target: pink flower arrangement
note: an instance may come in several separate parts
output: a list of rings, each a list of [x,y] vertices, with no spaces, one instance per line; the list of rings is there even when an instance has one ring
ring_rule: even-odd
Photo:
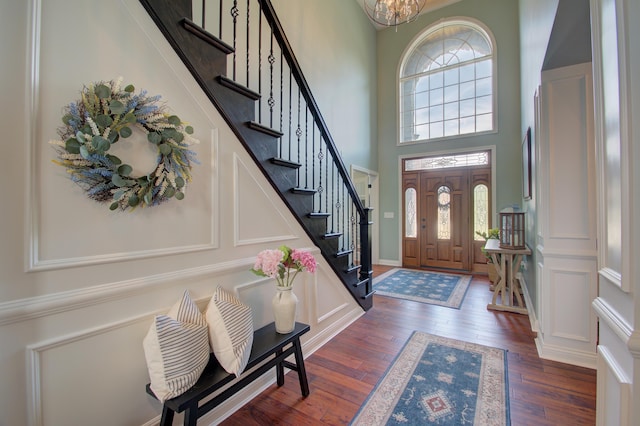
[[[297,249],[292,249],[284,245],[275,250],[269,249],[261,251],[258,255],[254,266],[252,270],[256,275],[275,278],[278,286],[290,287],[298,273],[304,271],[314,273],[317,266],[315,259],[309,252]]]

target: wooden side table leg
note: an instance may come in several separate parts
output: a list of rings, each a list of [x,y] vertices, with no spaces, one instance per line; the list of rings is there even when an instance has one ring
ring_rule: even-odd
[[[500,276],[499,289],[496,293],[500,293],[501,302],[499,304],[504,305],[506,301],[506,294],[508,283],[508,279],[506,266],[507,260],[507,255],[503,254],[500,257],[500,273],[499,271]]]
[[[514,291],[517,302],[520,307],[525,307],[521,296],[521,283],[517,278],[518,272],[520,268],[522,260],[522,255],[517,255],[514,263],[513,272],[513,277]]]
[[[197,425],[198,413],[198,403],[196,400],[195,403],[190,406],[185,410],[184,417],[183,425],[186,426],[195,426]]]
[[[507,290],[506,292],[507,300],[503,303],[507,306],[513,306],[513,292],[514,286],[512,269],[513,263],[513,255],[509,255],[505,266],[507,279]]]
[[[305,365],[300,342],[299,338],[293,342],[295,353],[295,357],[297,369],[301,390],[302,396],[304,397],[308,396],[310,392],[307,378]]]
[[[284,367],[282,363],[283,362],[278,362],[276,366],[277,385],[280,387],[280,386],[284,385]],[[279,357],[283,353],[282,349],[278,349],[277,351],[276,349],[276,356]]]
[[[170,409],[165,405],[163,405],[163,408],[161,417],[160,426],[171,426],[173,422],[174,415],[174,411]]]

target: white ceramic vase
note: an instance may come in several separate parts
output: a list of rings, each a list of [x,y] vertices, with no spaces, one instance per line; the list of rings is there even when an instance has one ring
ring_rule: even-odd
[[[296,295],[292,292],[292,287],[276,286],[277,291],[272,301],[272,305],[275,322],[276,333],[287,334],[294,330],[296,317],[298,300]]]

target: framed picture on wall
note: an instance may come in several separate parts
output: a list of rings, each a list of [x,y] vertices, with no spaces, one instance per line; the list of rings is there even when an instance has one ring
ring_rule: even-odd
[[[522,144],[523,178],[523,198],[526,200],[530,200],[532,197],[532,175],[531,152],[531,128],[529,127],[526,132]]]

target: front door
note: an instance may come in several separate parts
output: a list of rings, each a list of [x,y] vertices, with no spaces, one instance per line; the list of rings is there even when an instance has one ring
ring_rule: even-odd
[[[404,267],[425,268],[437,268],[479,272],[486,272],[486,259],[481,250],[485,242],[475,231],[486,232],[490,224],[490,192],[491,168],[489,162],[489,152],[478,154],[480,164],[472,162],[467,167],[434,167],[421,169],[415,165],[422,159],[403,160],[403,195],[404,217],[402,255]],[[451,164],[442,160],[439,164]]]
[[[452,269],[469,270],[468,231],[468,180],[467,173],[463,170],[436,171],[423,171],[420,176],[421,184],[420,202],[421,222],[420,237],[421,267],[447,268]]]

